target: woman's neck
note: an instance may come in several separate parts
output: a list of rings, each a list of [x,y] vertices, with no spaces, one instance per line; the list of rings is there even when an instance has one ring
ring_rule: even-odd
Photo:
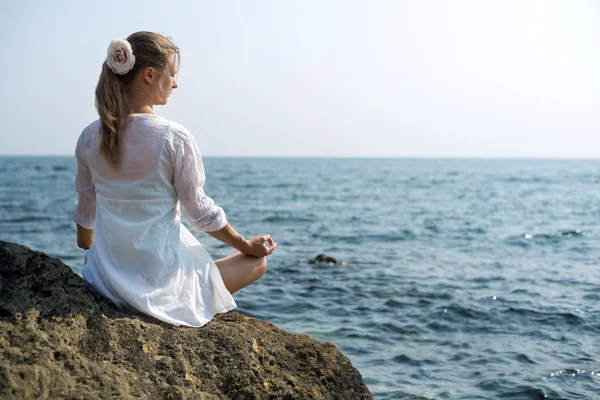
[[[147,103],[145,102],[138,102],[136,105],[136,102],[131,102],[131,107],[132,113],[142,113],[153,114],[153,107]]]
[[[153,114],[153,105],[148,94],[141,88],[132,85],[127,96],[129,101],[130,109],[132,113],[142,113]]]

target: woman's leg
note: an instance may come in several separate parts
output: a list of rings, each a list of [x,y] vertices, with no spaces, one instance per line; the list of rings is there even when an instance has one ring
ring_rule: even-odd
[[[242,254],[243,253],[237,252],[214,262],[218,267],[227,290],[232,294],[241,289],[247,286],[261,277],[265,272],[267,268],[267,261],[265,257],[259,258]]]

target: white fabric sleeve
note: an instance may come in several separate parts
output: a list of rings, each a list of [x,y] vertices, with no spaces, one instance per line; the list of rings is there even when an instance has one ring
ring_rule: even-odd
[[[227,222],[225,213],[221,207],[217,206],[213,200],[205,194],[203,187],[205,183],[205,176],[203,164],[199,150],[194,137],[186,131],[186,135],[181,138],[181,141],[175,150],[175,158],[173,167],[174,171],[173,177],[175,189],[181,205],[181,208],[191,227],[198,231],[205,232],[217,231],[226,226]]]
[[[75,182],[75,186],[78,196],[78,197],[72,208],[72,218],[77,224],[87,229],[93,229],[96,216],[96,194],[94,185],[92,181],[92,176],[90,170],[81,157],[78,144],[76,149],[77,167],[77,173]]]

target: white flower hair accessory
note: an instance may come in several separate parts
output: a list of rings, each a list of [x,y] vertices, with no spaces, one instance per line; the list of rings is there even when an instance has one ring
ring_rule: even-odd
[[[116,74],[123,75],[129,72],[133,67],[135,63],[135,57],[133,54],[132,48],[130,44],[127,40],[112,40],[107,50],[106,65]]]

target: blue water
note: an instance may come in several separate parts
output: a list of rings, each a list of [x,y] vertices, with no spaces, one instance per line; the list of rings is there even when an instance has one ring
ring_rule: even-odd
[[[238,311],[271,322],[291,332],[305,332],[322,341],[332,341],[353,361],[377,399],[600,399],[600,161],[428,160],[388,159],[244,159],[206,158],[207,192],[226,210],[230,223],[247,237],[270,233],[280,245],[270,260],[268,272],[259,282],[237,293]],[[59,258],[80,273],[84,253],[75,244],[75,229],[69,215],[74,198],[75,158],[28,158],[0,157],[0,238],[25,244]],[[227,255],[231,250],[205,234],[196,234],[215,259]],[[313,265],[306,262],[322,252],[344,261],[343,265]]]

